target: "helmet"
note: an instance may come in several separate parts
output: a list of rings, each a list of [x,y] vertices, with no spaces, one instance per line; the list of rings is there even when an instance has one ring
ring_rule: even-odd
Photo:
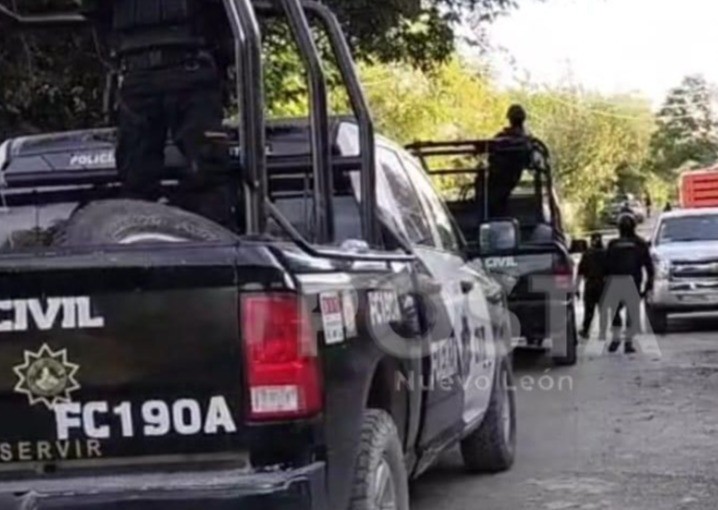
[[[514,104],[509,107],[507,114],[507,119],[509,120],[510,124],[514,126],[519,125],[523,125],[527,118],[526,110],[519,104]]]
[[[637,223],[635,218],[633,214],[624,213],[619,216],[618,221],[618,225],[619,233],[623,236],[627,236],[634,235],[636,229]]]

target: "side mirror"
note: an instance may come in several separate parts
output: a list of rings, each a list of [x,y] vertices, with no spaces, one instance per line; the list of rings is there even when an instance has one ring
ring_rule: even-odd
[[[571,241],[570,250],[569,250],[571,254],[581,254],[587,252],[589,247],[588,241],[584,239],[575,239]]]
[[[516,220],[506,219],[508,220],[498,220],[484,223],[480,226],[479,239],[479,243],[480,253],[482,256],[491,255],[496,253],[509,252],[517,249],[519,242],[519,229]]]

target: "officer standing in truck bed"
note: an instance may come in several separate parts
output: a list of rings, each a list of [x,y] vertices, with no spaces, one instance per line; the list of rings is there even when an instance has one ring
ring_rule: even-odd
[[[119,125],[116,155],[118,169],[124,184],[126,196],[154,201],[159,197],[165,146],[169,134],[188,161],[186,172],[180,178],[181,206],[231,228],[235,222],[234,204],[237,197],[234,177],[229,174],[229,156],[222,130],[223,111],[222,92],[222,39],[229,29],[222,0],[81,0],[84,15],[93,21],[103,38],[108,41],[119,65],[120,75],[119,104]]]
[[[531,156],[530,136],[526,128],[527,113],[521,105],[515,104],[508,109],[507,114],[508,126],[494,136],[495,143],[489,153],[488,189],[485,190],[484,174],[480,172],[475,183],[476,196],[483,209],[487,209],[489,218],[503,217],[506,213],[506,208],[509,197],[520,181],[524,170],[530,166]]]

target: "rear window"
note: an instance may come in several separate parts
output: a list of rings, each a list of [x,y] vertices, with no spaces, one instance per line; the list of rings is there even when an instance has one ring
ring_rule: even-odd
[[[359,202],[352,196],[336,196],[333,201],[334,209],[335,233],[336,242],[341,243],[347,240],[362,238]],[[289,220],[293,227],[307,239],[312,239],[316,232],[316,223],[314,218],[312,201],[302,198],[282,198],[274,200],[275,204],[284,216]],[[272,234],[279,237],[283,237],[287,234],[275,224],[272,228]]]
[[[79,188],[71,190],[67,189],[62,192],[52,189],[45,189],[25,188],[6,190],[0,189],[0,253],[6,253],[20,251],[32,251],[51,247],[59,233],[75,209],[85,200],[83,196],[86,190]]]

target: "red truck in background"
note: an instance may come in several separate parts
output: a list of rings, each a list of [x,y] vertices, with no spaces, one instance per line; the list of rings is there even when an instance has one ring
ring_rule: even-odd
[[[691,208],[718,207],[718,165],[703,169],[688,171],[680,176],[679,183],[680,204],[682,208]]]

